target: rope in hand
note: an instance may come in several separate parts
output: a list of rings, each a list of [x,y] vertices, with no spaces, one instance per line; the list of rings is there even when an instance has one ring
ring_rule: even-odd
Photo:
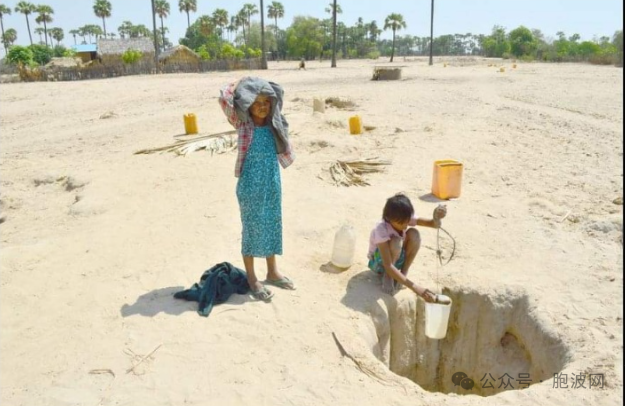
[[[456,248],[456,243],[455,239],[451,235],[451,234],[441,227],[437,227],[437,245],[436,254],[438,259],[438,263],[436,269],[436,279],[437,291],[440,291],[439,282],[439,269],[447,264],[451,261],[454,256]],[[443,263],[442,252],[440,248],[440,232],[441,230],[451,239],[453,244],[451,253],[449,257],[445,263]]]

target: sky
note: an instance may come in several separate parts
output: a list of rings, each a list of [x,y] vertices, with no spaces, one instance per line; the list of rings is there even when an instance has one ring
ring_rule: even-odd
[[[568,36],[578,33],[582,40],[591,40],[595,37],[607,36],[611,38],[615,31],[623,29],[623,5],[621,0],[434,0],[434,36],[459,33],[489,34],[494,25],[504,26],[508,32],[521,25],[534,29],[540,29],[547,38],[555,38],[558,31],[562,31]],[[399,31],[399,35],[430,36],[431,0],[338,0],[344,13],[338,15],[338,20],[351,27],[361,16],[366,23],[375,20],[381,29],[385,19],[391,13],[402,14],[407,25],[407,29]],[[67,46],[73,45],[73,37],[67,32],[87,24],[102,24],[102,20],[93,14],[94,0],[29,0],[35,4],[45,4],[54,8],[53,22],[47,26],[64,28],[65,36],[63,43]],[[112,5],[112,16],[106,20],[107,32],[116,31],[123,21],[128,20],[135,24],[145,24],[149,29],[152,25],[151,0],[109,0]],[[330,15],[324,11],[332,0],[281,0],[285,10],[284,18],[278,20],[278,27],[285,28],[291,24],[295,16],[308,16],[327,19]],[[244,3],[255,3],[260,8],[260,0],[197,0],[197,13],[191,13],[191,22],[201,15],[210,15],[217,8],[223,8],[231,15],[241,9]],[[29,45],[25,16],[13,10],[19,0],[0,0],[0,3],[12,8],[12,14],[3,16],[4,29],[14,28],[19,36],[15,45]],[[171,12],[165,23],[169,30],[169,39],[175,44],[183,37],[187,26],[187,15],[178,11],[178,0],[169,0]],[[30,15],[31,32],[36,28],[35,15]],[[390,39],[391,31],[386,31],[380,37]],[[265,12],[267,7],[272,1],[264,0]],[[38,42],[38,36],[33,33],[33,41]],[[265,24],[274,23],[265,17]],[[260,15],[251,17],[260,21]]]

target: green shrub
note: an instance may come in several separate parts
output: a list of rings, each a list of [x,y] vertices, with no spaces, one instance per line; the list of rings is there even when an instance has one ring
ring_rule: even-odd
[[[30,66],[34,65],[33,54],[32,50],[30,48],[16,45],[11,47],[6,58],[9,63],[14,65],[21,64],[26,66]]]
[[[53,48],[53,56],[56,57],[64,57],[67,50],[68,49],[61,45],[58,45]]]
[[[509,59],[514,58],[514,54],[513,56],[510,52],[504,52],[501,57],[503,58],[501,59],[507,59],[505,60]]]
[[[245,55],[244,51],[234,48],[231,44],[227,43],[224,43],[222,47],[221,53],[221,57],[224,59],[242,59]]]
[[[45,45],[34,44],[29,46],[33,54],[33,58],[34,62],[40,65],[44,65],[48,63],[52,59],[53,55],[53,50]]]
[[[370,51],[372,52],[367,53],[366,57],[369,59],[377,60],[380,56],[380,52],[376,50],[374,51]]]
[[[77,52],[70,48],[68,48],[64,50],[62,56],[65,57],[75,57]]]
[[[137,62],[141,59],[143,55],[140,51],[132,49],[129,49],[123,53],[122,56],[122,61],[126,64],[133,64]]]
[[[209,51],[207,49],[206,45],[203,45],[195,51],[200,56],[202,60],[209,60],[211,59]]]

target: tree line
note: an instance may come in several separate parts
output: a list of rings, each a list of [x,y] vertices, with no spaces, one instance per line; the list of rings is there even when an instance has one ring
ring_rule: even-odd
[[[384,55],[392,60],[396,56],[428,55],[431,38],[397,34],[408,26],[402,14],[390,13],[380,25],[376,20],[368,22],[359,17],[354,25],[349,26],[338,20],[343,8],[334,0],[325,9],[328,18],[296,16],[289,27],[280,27],[278,20],[284,18],[285,10],[281,2],[273,1],[264,10],[270,22],[262,31],[260,24],[251,18],[262,12],[256,3],[246,3],[231,16],[226,9],[217,8],[209,15],[200,15],[192,23],[191,14],[197,13],[197,0],[178,0],[178,9],[187,19],[187,32],[178,42],[194,50],[204,59],[257,57],[261,54],[263,36],[265,50],[274,59],[331,59],[333,48],[333,33],[336,28],[336,53],[339,58],[377,58]],[[582,42],[578,33],[567,37],[563,32],[559,32],[556,39],[546,38],[540,30],[521,26],[508,32],[502,26],[494,26],[490,34],[463,34],[443,35],[433,38],[431,46],[433,55],[469,55],[559,62],[574,61],[622,65],[623,52],[622,31],[618,31],[611,37],[602,37]],[[48,26],[53,20],[54,10],[49,6],[20,1],[12,10],[25,16],[31,47],[43,46],[51,48],[54,55],[72,53],[60,45],[64,37],[63,29]],[[117,28],[117,32],[107,31],[106,20],[113,13],[109,0],[95,0],[93,6],[95,16],[102,19],[102,25],[88,24],[69,31],[76,45],[79,36],[82,44],[92,43],[100,38],[122,38],[153,37],[154,31],[144,25],[125,21]],[[165,23],[171,12],[170,3],[166,0],[154,0],[154,10],[160,26],[156,28],[156,46],[162,50],[172,46]],[[8,7],[0,3],[0,22],[2,26],[2,42],[7,50],[17,40],[17,32],[13,29],[4,30],[3,17],[13,11]],[[39,35],[39,44],[33,44],[29,17],[36,14],[35,22],[44,27],[37,27],[33,32]],[[392,40],[380,40],[381,33],[388,30],[392,32]]]

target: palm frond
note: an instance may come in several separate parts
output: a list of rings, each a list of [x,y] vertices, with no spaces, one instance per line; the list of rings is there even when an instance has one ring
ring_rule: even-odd
[[[232,135],[237,132],[234,130],[228,131],[219,133],[196,137],[184,140],[180,140],[172,144],[166,146],[136,151],[134,154],[150,154],[158,152],[173,152],[179,155],[185,156],[193,152],[200,150],[206,150],[212,153],[224,153],[234,150],[237,146],[237,142],[234,140]]]
[[[363,160],[338,160],[330,166],[329,170],[332,178],[336,186],[368,186],[369,184],[362,175],[364,174],[371,173],[380,172],[384,170],[384,166],[390,165],[390,161],[380,160],[376,158],[367,158]]]

